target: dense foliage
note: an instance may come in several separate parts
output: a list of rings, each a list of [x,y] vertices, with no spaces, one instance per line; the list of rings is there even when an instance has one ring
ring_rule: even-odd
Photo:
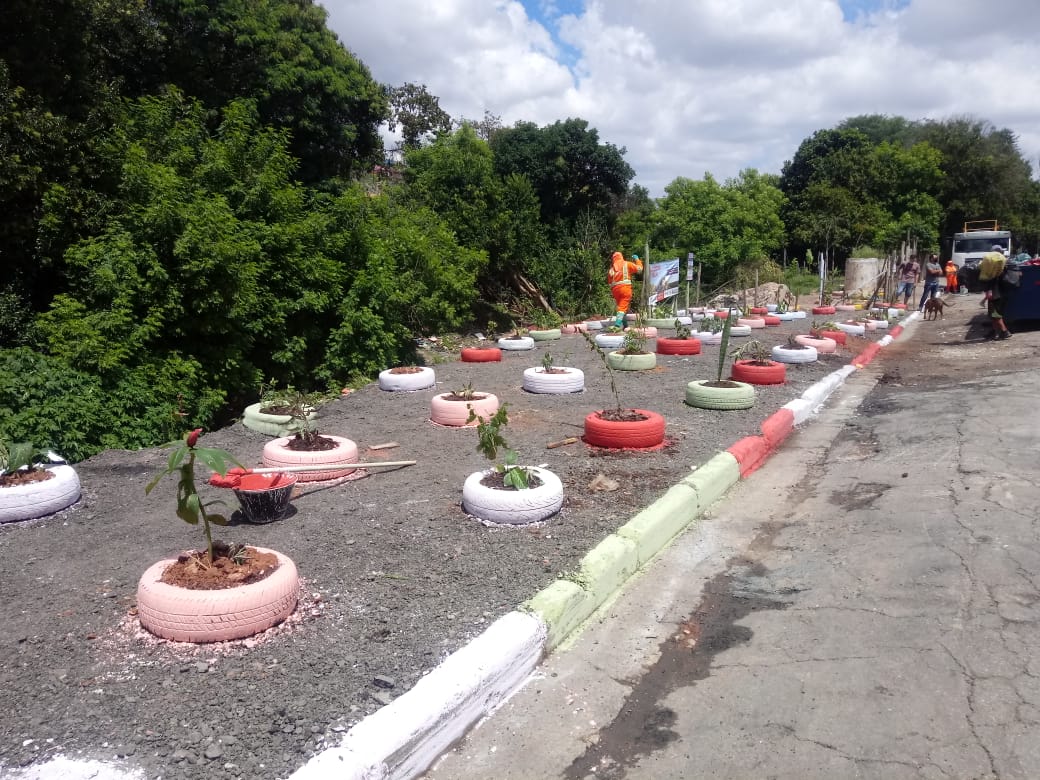
[[[178,437],[185,429],[216,425],[235,417],[265,382],[311,390],[334,388],[394,364],[413,362],[416,336],[532,318],[540,308],[575,316],[606,312],[612,304],[603,273],[611,251],[650,253],[651,261],[695,253],[707,288],[783,277],[803,295],[814,289],[816,275],[796,264],[782,270],[779,260],[825,252],[837,266],[859,245],[891,250],[908,237],[934,248],[966,219],[997,218],[1033,251],[1040,240],[1040,190],[1011,133],[970,118],[916,122],[899,117],[859,116],[806,138],[778,177],[750,169],[725,182],[676,178],[657,200],[636,183],[624,149],[603,141],[584,119],[571,118],[542,127],[522,120],[509,128],[488,111],[481,120],[451,119],[424,85],[381,86],[325,25],[326,13],[314,0],[10,0],[0,5],[0,282],[0,437],[52,447],[76,461],[104,448],[149,446]],[[400,130],[400,146],[384,154],[380,124]]]

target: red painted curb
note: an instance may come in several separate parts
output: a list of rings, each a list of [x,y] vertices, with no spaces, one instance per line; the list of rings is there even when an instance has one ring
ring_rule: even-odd
[[[738,463],[741,478],[747,477],[761,466],[772,451],[769,441],[763,436],[750,436],[740,439],[726,450],[734,456]]]
[[[904,326],[900,325],[896,325],[890,329],[889,334],[894,338],[899,336],[903,332]]]
[[[860,368],[869,364],[879,353],[880,347],[877,343],[873,343],[865,348],[856,356],[852,362],[855,367]]]
[[[770,448],[774,449],[782,443],[793,430],[794,426],[794,415],[791,409],[782,409],[778,410],[763,421],[761,425],[762,433]]]

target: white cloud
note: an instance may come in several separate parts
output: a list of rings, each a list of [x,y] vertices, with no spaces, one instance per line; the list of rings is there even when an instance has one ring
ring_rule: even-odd
[[[846,22],[837,0],[587,0],[583,3],[527,0],[527,5],[512,0],[325,0],[330,26],[383,84],[424,83],[453,117],[481,118],[486,109],[510,125],[519,119],[544,125],[573,116],[586,119],[604,141],[625,148],[638,182],[656,196],[677,176],[699,178],[707,171],[722,181],[749,166],[777,174],[807,135],[857,114],[879,113],[915,119],[972,115],[1017,133],[1022,153],[1035,164],[1040,158],[1040,67],[1032,33],[1040,29],[1040,4],[1033,0],[918,0],[887,2]],[[550,20],[548,30],[534,18]]]

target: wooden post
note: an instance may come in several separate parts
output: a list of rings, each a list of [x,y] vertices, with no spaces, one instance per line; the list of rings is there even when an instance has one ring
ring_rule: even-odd
[[[753,305],[758,308],[758,298],[759,276],[759,271],[756,266],[754,279],[755,281],[755,287],[753,295]]]
[[[700,303],[701,287],[702,262],[698,261],[697,268],[696,291],[695,301],[695,305],[699,307]]]

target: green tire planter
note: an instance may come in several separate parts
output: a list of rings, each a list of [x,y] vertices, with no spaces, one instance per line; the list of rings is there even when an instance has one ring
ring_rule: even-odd
[[[755,391],[753,386],[747,383],[728,380],[723,380],[727,386],[721,387],[707,386],[712,380],[695,380],[686,384],[685,399],[686,404],[698,408],[720,410],[735,410],[752,408],[755,401]]]
[[[674,329],[676,317],[672,317],[670,318],[648,318],[644,320],[644,325],[647,327],[654,327],[668,329]]]
[[[290,436],[300,430],[300,424],[289,415],[276,415],[260,412],[261,404],[256,403],[249,406],[244,410],[242,422],[245,427],[266,435],[280,438]],[[308,415],[308,419],[314,419],[316,411]]]
[[[561,338],[562,332],[560,328],[553,328],[555,329],[537,330],[530,330],[528,334],[535,342],[555,340]]]
[[[656,353],[626,354],[616,351],[607,353],[607,360],[608,364],[612,369],[633,371],[654,369],[656,366]]]

